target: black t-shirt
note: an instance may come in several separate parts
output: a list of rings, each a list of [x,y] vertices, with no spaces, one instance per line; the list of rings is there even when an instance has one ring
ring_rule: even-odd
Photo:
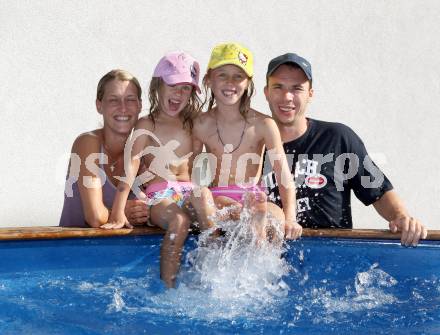
[[[362,140],[348,127],[342,124],[326,122],[312,119],[308,119],[308,129],[300,138],[283,144],[292,173],[295,177],[297,205],[297,220],[303,227],[312,228],[352,228],[352,221],[350,199],[351,190],[353,190],[358,199],[366,205],[370,205],[380,198],[385,192],[393,188],[390,182],[369,157]],[[263,181],[268,187],[269,199],[281,206],[279,191],[271,165],[266,153],[263,177]]]

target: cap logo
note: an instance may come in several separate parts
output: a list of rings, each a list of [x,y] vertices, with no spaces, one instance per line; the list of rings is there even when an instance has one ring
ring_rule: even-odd
[[[177,71],[177,69],[175,65],[169,61],[167,60],[165,64],[166,68],[165,67],[164,71],[169,74],[172,73],[176,73]]]
[[[238,60],[239,60],[241,64],[246,65],[246,64],[248,60],[248,56],[242,52],[240,51],[239,50],[238,56]]]
[[[190,70],[191,76],[194,80],[195,79],[197,75],[197,70],[192,63],[190,66]]]

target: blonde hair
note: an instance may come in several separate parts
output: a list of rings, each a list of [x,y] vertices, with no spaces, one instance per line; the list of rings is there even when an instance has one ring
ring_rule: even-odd
[[[245,120],[247,120],[247,117],[250,110],[251,97],[255,94],[255,87],[252,78],[246,75],[249,81],[249,84],[240,100],[239,111]],[[213,92],[209,88],[207,82],[208,78],[211,73],[212,69],[209,69],[205,75],[203,79],[203,85],[208,105],[207,109],[208,111],[215,107],[215,97]]]
[[[142,94],[142,89],[137,78],[128,72],[124,70],[118,69],[114,69],[109,72],[102,77],[98,83],[97,90],[97,94],[96,99],[101,102],[105,93],[105,88],[108,83],[115,79],[121,81],[128,81],[134,84],[137,90],[137,96],[140,101]]]
[[[181,118],[183,125],[183,129],[187,130],[191,133],[193,126],[193,121],[198,115],[200,113],[204,103],[200,99],[196,92],[195,88],[193,87],[188,103],[182,111],[180,112],[179,117]],[[150,107],[148,116],[154,124],[160,112],[161,108],[159,100],[159,96],[162,85],[166,85],[160,77],[153,77],[150,82],[149,91],[148,98],[149,96]]]

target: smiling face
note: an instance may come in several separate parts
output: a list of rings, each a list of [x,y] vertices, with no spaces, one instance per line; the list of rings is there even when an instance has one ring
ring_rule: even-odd
[[[159,103],[162,111],[169,116],[173,117],[178,116],[181,111],[185,108],[188,103],[191,96],[194,87],[190,84],[177,84],[172,86],[165,84],[167,83],[162,82],[159,92]]]
[[[265,95],[272,113],[272,116],[279,125],[289,126],[293,126],[300,122],[306,122],[305,115],[308,103],[310,102],[313,95],[313,90],[308,79],[303,71],[299,68],[289,65],[284,64],[277,68],[268,79],[268,83],[264,90]]]
[[[135,85],[131,82],[114,79],[105,84],[104,93],[101,100],[96,99],[96,106],[99,113],[103,115],[104,121],[104,127],[107,127],[117,133],[126,135],[131,132],[131,131],[135,125],[142,106],[141,101],[138,97],[139,93]]]
[[[245,92],[249,85],[249,79],[243,70],[234,65],[223,65],[218,68],[211,70],[206,80],[207,85],[212,91],[215,97],[216,103],[218,105],[232,106],[240,103],[241,98]]]

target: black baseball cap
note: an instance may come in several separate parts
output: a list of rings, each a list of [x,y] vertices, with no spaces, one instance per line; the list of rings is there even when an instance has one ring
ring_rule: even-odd
[[[280,66],[287,63],[293,63],[297,65],[302,69],[309,80],[312,80],[312,71],[311,64],[304,58],[294,53],[286,53],[275,58],[270,61],[268,67],[266,78],[267,78]]]

